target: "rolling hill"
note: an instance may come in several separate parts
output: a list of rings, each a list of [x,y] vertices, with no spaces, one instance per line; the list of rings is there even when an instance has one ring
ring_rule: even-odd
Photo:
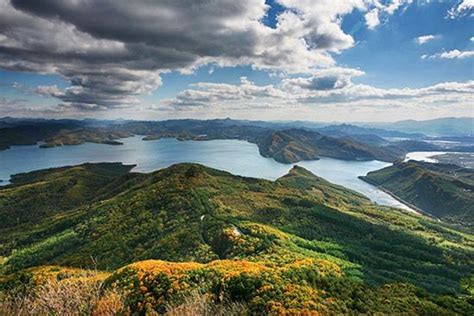
[[[467,228],[472,231],[474,223],[474,170],[447,164],[435,164],[423,162],[410,161],[393,165],[386,168],[368,173],[367,176],[361,178],[386,190],[398,197],[441,219]]]
[[[364,196],[330,183],[300,167],[295,167],[286,175],[275,181],[241,177],[195,164],[180,164],[148,174],[130,173],[131,166],[116,164],[87,164],[41,171],[15,176],[11,185],[0,188],[0,223],[0,248],[1,264],[0,290],[8,295],[48,290],[43,283],[83,287],[89,282],[101,284],[101,293],[119,293],[122,302],[129,311],[139,313],[169,311],[171,305],[178,304],[178,308],[191,308],[188,298],[194,295],[215,305],[224,304],[236,306],[250,314],[272,313],[341,314],[376,312],[394,314],[470,314],[474,309],[469,297],[474,267],[473,236],[452,229],[429,218],[373,204]],[[100,273],[86,272],[84,268],[98,269]],[[99,299],[111,299],[104,294]]]
[[[266,157],[272,157],[276,160],[283,163],[291,163],[306,160],[314,160],[320,157],[327,157],[346,160],[379,160],[392,162],[403,157],[400,153],[385,147],[379,147],[366,144],[360,143],[350,138],[337,138],[326,136],[314,131],[309,131],[298,129],[291,129],[272,133],[265,137],[257,143],[261,154]]]

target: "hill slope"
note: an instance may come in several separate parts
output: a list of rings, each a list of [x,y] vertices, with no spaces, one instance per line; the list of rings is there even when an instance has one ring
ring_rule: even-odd
[[[434,164],[423,162],[410,161],[401,163],[379,170],[368,173],[366,177],[362,177],[362,179],[379,186],[389,191],[402,199],[443,220],[462,225],[472,230],[474,223],[474,174],[473,170],[447,164]]]
[[[316,311],[330,313],[358,313],[372,311],[391,313],[419,312],[442,314],[453,312],[468,314],[472,307],[464,298],[456,296],[464,291],[461,285],[473,272],[473,236],[453,230],[427,218],[413,215],[394,209],[374,205],[361,195],[330,183],[296,166],[286,175],[275,182],[241,177],[195,164],[180,164],[149,174],[125,173],[130,167],[117,164],[99,164],[52,169],[16,177],[16,183],[0,189],[0,203],[20,200],[27,188],[34,197],[59,186],[76,194],[57,195],[50,204],[67,205],[58,208],[39,199],[27,202],[37,206],[32,220],[13,222],[0,229],[0,255],[5,258],[1,270],[7,274],[3,287],[12,288],[12,282],[25,273],[32,274],[26,268],[52,264],[73,267],[94,267],[113,272],[105,281],[106,286],[123,289],[130,308],[135,311],[150,309],[163,311],[172,298],[196,289],[218,301],[221,297],[236,301],[246,301],[252,313]],[[29,206],[20,204],[0,214],[0,222],[12,217],[12,213],[26,213]],[[398,296],[399,300],[391,305],[384,304],[389,296]],[[89,185],[73,185],[62,179],[75,180]],[[148,259],[158,259],[167,261],[141,261]],[[114,270],[128,264],[126,268]]]
[[[390,148],[379,147],[361,143],[349,138],[335,138],[323,135],[317,132],[298,129],[290,129],[272,133],[257,142],[261,154],[266,157],[272,157],[279,162],[288,163],[296,162],[304,160],[314,160],[321,156],[347,160],[370,160],[395,161],[404,155],[395,151]]]

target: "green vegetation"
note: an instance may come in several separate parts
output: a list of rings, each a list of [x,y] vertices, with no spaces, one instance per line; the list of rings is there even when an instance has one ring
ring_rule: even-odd
[[[368,173],[366,177],[362,177],[363,180],[367,181],[387,190],[401,199],[443,220],[468,229],[471,231],[474,229],[474,171],[471,169],[463,168],[455,165],[443,164],[435,164],[423,162],[409,161],[410,162],[401,163],[379,170]]]
[[[40,141],[44,139],[52,136],[59,132],[59,131],[66,126],[58,124],[36,124],[34,125],[29,125],[12,127],[0,128],[0,150],[5,150],[9,148],[14,145],[33,145]]]
[[[98,198],[104,197],[114,193],[114,188],[121,184],[115,182],[118,176],[127,174],[134,166],[125,166],[119,163],[107,164],[86,164],[78,166],[36,171],[24,174],[14,175],[11,180],[12,185],[0,189],[0,229],[13,227],[19,224],[24,225],[30,223],[34,224],[47,219],[54,215],[64,213],[81,205],[86,205]]]
[[[17,290],[19,279],[26,279],[33,293],[40,282],[35,279],[38,268],[44,274],[44,265],[81,268],[88,267],[106,271],[101,278],[103,293],[119,293],[123,304],[132,312],[154,311],[164,313],[202,302],[209,310],[239,307],[250,313],[309,313],[314,312],[339,314],[376,312],[392,314],[473,314],[472,285],[474,250],[474,237],[428,218],[373,204],[364,196],[328,182],[299,167],[295,167],[277,182],[241,177],[195,164],[179,164],[150,174],[128,173],[131,167],[118,164],[89,164],[78,166],[39,171],[14,177],[14,184],[0,189],[0,204],[10,207],[0,212],[0,257],[4,257],[1,267],[0,289],[7,293]],[[64,273],[55,273],[54,280],[63,280]],[[21,215],[22,221],[10,220]]]
[[[383,147],[378,147],[357,142],[349,138],[336,138],[325,136],[314,131],[309,131],[298,129],[291,129],[273,133],[258,142],[260,153],[264,156],[271,157],[280,162],[287,163],[296,162],[304,160],[313,160],[322,156],[347,160],[371,160],[375,159],[385,161],[394,161],[402,157],[393,150],[387,150]]]
[[[77,145],[82,144],[86,142],[103,144],[114,145],[122,145],[121,142],[116,141],[116,139],[124,138],[133,136],[133,134],[127,132],[121,131],[112,131],[108,129],[104,128],[79,128],[81,129],[67,130],[62,130],[50,138],[45,139],[45,143],[40,146],[41,148],[45,148],[61,146],[66,145]]]

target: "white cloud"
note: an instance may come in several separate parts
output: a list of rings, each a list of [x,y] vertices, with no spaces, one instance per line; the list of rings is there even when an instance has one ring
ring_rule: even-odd
[[[272,85],[260,86],[256,85],[245,77],[241,77],[240,84],[236,85],[221,83],[210,83],[204,82],[191,85],[190,88],[181,92],[173,99],[164,99],[159,106],[154,106],[155,109],[164,110],[169,110],[173,109],[180,110],[188,110],[191,108],[200,108],[205,107],[222,106],[227,108],[232,107],[242,108],[249,107],[253,108],[255,107],[262,108],[266,101],[272,100],[272,103],[268,103],[269,107],[279,107],[284,104],[288,104],[288,95],[283,91],[276,88]]]
[[[394,14],[398,9],[404,6],[411,4],[414,0],[396,0],[388,1],[384,4],[377,0],[372,1],[365,1],[370,9],[364,16],[366,24],[369,29],[375,29],[381,23],[381,19],[385,19],[389,16]]]
[[[422,55],[421,58],[424,59],[428,59],[426,58],[433,59],[463,59],[467,58],[474,57],[474,50],[462,51],[456,49],[454,50],[448,51],[431,55]]]
[[[365,15],[366,24],[369,29],[373,29],[377,27],[380,24],[379,15],[378,9],[374,8],[376,9],[373,9],[367,13]]]
[[[422,119],[446,116],[467,116],[472,115],[472,96],[474,92],[474,81],[462,82],[449,82],[418,89],[381,89],[366,85],[351,84],[344,87],[326,90],[315,90],[310,86],[302,85],[259,86],[245,80],[238,85],[220,84],[197,84],[179,94],[179,98],[163,100],[160,104],[152,106],[147,109],[147,117],[166,114],[167,117],[181,118],[186,117],[200,118],[219,117],[232,117],[236,118],[300,120],[331,121],[356,121],[414,119]],[[307,83],[306,78],[292,78],[299,83]]]
[[[472,11],[474,7],[474,0],[460,0],[458,4],[454,6],[449,10],[447,14],[447,18],[453,19],[465,16],[472,14]]]
[[[405,118],[416,113],[424,113],[428,118],[435,113],[448,115],[455,112],[469,115],[472,110],[472,96],[474,92],[474,81],[460,82],[446,82],[419,89],[402,88],[398,89],[383,89],[361,84],[355,84],[350,81],[350,77],[363,75],[361,71],[355,69],[336,68],[329,70],[324,70],[309,77],[296,77],[284,79],[280,85],[276,86],[272,85],[259,86],[243,77],[239,85],[226,84],[202,83],[195,84],[178,94],[176,98],[163,100],[160,104],[151,107],[155,110],[171,112],[184,112],[188,115],[201,115],[205,113],[218,116],[219,112],[236,117],[246,117],[273,118],[282,117],[298,119],[310,119],[309,115],[319,115],[318,119],[333,117],[343,120],[355,120],[350,111],[358,112],[363,120],[363,114],[375,115],[377,119],[385,119],[389,117]],[[263,112],[258,112],[263,108],[267,109]]]
[[[437,37],[434,35],[423,35],[425,36],[420,36],[415,39],[418,44],[421,45],[425,44],[430,41],[435,39]]]

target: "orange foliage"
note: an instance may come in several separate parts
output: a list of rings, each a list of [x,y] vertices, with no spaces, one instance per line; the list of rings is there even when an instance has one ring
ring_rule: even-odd
[[[172,275],[177,276],[181,275],[185,272],[190,270],[199,269],[204,267],[204,265],[199,263],[193,262],[170,262],[159,260],[145,260],[128,265],[126,268],[132,268],[138,270],[139,277],[144,272],[152,274],[164,273],[168,275]]]
[[[211,262],[206,265],[209,268],[216,270],[221,273],[227,278],[243,273],[258,273],[269,269],[266,266],[260,263],[252,262],[244,260],[217,260]]]

